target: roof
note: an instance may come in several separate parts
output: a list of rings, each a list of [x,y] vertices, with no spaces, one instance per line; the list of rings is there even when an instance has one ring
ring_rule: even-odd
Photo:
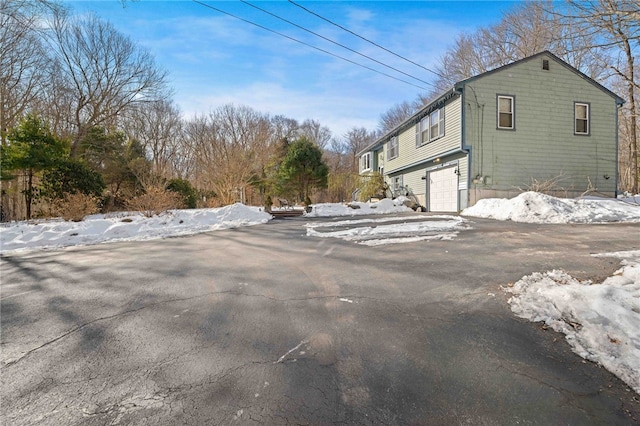
[[[549,51],[545,50],[534,55],[513,62],[460,81],[454,84],[454,87],[441,95],[435,100],[421,108],[421,109],[410,117],[375,141],[357,154],[359,156],[368,151],[374,150],[391,137],[397,135],[403,131],[408,127],[412,126],[423,117],[442,104],[455,96],[460,94],[466,84],[488,75],[507,69],[523,62],[533,60],[545,55],[572,72],[595,86],[615,99],[616,103],[620,106],[625,101],[619,96],[596,81],[556,56]]]
[[[439,96],[433,101],[425,105],[410,117],[375,141],[375,142],[366,147],[356,154],[359,156],[365,152],[374,150],[379,145],[381,145],[392,136],[396,136],[419,121],[425,116],[430,113],[435,109],[439,108],[450,99],[461,94],[454,87]]]

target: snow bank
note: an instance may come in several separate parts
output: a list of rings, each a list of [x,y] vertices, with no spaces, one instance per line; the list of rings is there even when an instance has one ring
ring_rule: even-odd
[[[171,210],[149,218],[139,213],[120,213],[115,215],[92,215],[79,222],[66,222],[61,220],[11,223],[0,226],[0,252],[29,249],[37,249],[78,245],[87,245],[113,241],[124,241],[145,240],[178,236],[258,224],[268,222],[272,216],[255,208],[245,206],[239,203],[221,208],[213,209]]]
[[[347,204],[339,203],[334,203],[316,204],[312,205],[312,211],[304,215],[310,217],[343,216],[348,216],[397,213],[402,212],[411,212],[413,210],[403,204],[403,198],[393,199],[384,199],[378,202],[369,203],[359,202],[352,202]]]
[[[305,224],[307,231],[307,236],[325,238],[338,238],[347,241],[352,241],[362,245],[375,246],[415,242],[429,240],[451,240],[457,236],[459,231],[471,229],[466,219],[456,216],[445,215],[421,216],[391,216],[386,218],[347,220],[332,222],[310,223]]]
[[[462,211],[462,216],[469,216],[502,220],[510,220],[516,222],[541,223],[594,223],[617,222],[640,222],[640,205],[614,199],[593,198],[573,199],[562,199],[534,192],[525,192],[512,199],[481,199],[473,206]]]
[[[564,333],[573,350],[582,357],[602,365],[628,384],[635,392],[640,393],[640,251],[596,255],[603,256],[621,257],[623,267],[600,284],[579,281],[564,272],[556,270],[544,273],[536,273],[524,277],[505,291],[514,294],[509,300],[512,311],[520,317],[536,322],[543,322],[555,330]]]

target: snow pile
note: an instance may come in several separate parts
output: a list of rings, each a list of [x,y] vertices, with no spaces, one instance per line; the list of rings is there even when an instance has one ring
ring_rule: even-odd
[[[623,200],[595,198],[569,199],[562,199],[534,192],[525,192],[512,199],[481,199],[473,206],[462,211],[461,215],[502,220],[510,220],[516,222],[541,223],[594,223],[617,222],[640,222],[640,204],[629,203]]]
[[[432,240],[450,240],[456,237],[459,231],[469,229],[468,221],[460,217],[447,215],[437,216],[394,216],[377,219],[346,220],[342,221],[324,223],[306,223],[307,236],[329,238],[338,238],[348,241],[352,241],[363,245],[374,246]]]
[[[622,258],[623,267],[600,284],[581,282],[561,271],[553,271],[526,276],[506,290],[514,295],[509,300],[512,311],[520,317],[536,322],[543,322],[557,331],[565,334],[567,340],[577,354],[586,359],[600,364],[623,380],[638,393],[640,393],[640,250],[596,255]]]
[[[316,204],[312,205],[312,211],[304,215],[310,217],[343,216],[348,216],[397,213],[414,211],[403,204],[404,198],[398,198],[393,200],[389,199],[383,199],[377,202],[370,203],[358,202],[352,202],[347,204],[339,203],[332,203]]]
[[[193,234],[210,231],[264,223],[270,220],[272,216],[255,208],[248,207],[238,203],[227,207],[212,209],[171,210],[152,217],[146,217],[140,213],[120,213],[116,215],[90,215],[80,222],[66,222],[61,220],[11,223],[0,226],[0,253],[22,249],[36,249],[85,245],[114,241],[146,240]]]

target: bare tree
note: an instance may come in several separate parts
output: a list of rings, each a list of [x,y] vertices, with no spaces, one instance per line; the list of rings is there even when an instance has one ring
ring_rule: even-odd
[[[358,173],[359,163],[358,165],[359,159],[357,154],[375,141],[377,136],[376,132],[370,131],[363,127],[353,127],[345,135],[344,134],[346,153],[350,158],[350,167],[352,172]]]
[[[385,133],[395,128],[414,113],[416,112],[416,104],[406,101],[404,101],[395,105],[385,112],[381,114],[378,125],[381,133]]]
[[[196,165],[196,185],[201,189],[213,190],[221,204],[229,204],[237,201],[246,202],[251,188],[259,179],[262,170],[276,146],[269,117],[244,106],[225,105],[213,111],[207,116],[199,116],[187,122],[186,133]]]
[[[0,139],[4,144],[7,131],[16,126],[19,120],[26,112],[34,107],[43,87],[46,83],[46,72],[48,65],[47,57],[42,38],[42,30],[39,24],[45,15],[56,9],[55,5],[42,1],[27,1],[23,0],[15,1],[0,0],[0,58]]]
[[[620,162],[626,167],[621,168],[622,174],[627,173],[629,177],[628,189],[635,194],[639,192],[640,173],[638,159],[638,110],[636,102],[636,98],[640,85],[636,76],[636,65],[635,61],[639,46],[640,38],[640,2],[636,0],[590,0],[586,1],[568,0],[568,9],[563,15],[566,25],[571,27],[579,36],[589,41],[589,49],[592,55],[597,48],[597,53],[593,56],[619,80],[623,83],[626,93],[627,105],[623,111],[620,134],[625,138],[624,144],[628,157]]]
[[[292,119],[281,115],[277,115],[272,117],[271,121],[273,128],[274,133],[273,138],[278,141],[285,140],[292,140],[297,137],[300,126],[296,119]]]
[[[153,166],[154,174],[168,179],[180,173],[175,168],[176,158],[180,153],[180,135],[182,120],[179,108],[170,101],[159,100],[154,102],[139,104],[131,113],[126,125],[127,130],[130,137],[138,140],[142,145]]]
[[[567,25],[555,11],[553,2],[546,0],[542,1],[529,1],[518,4],[504,14],[502,18],[497,24],[479,29],[473,33],[460,35],[455,41],[455,45],[441,57],[439,64],[436,68],[440,76],[435,83],[436,89],[432,92],[430,97],[436,96],[450,88],[457,82],[538,53],[547,49],[593,78],[600,78],[603,68],[593,61],[593,56],[584,48],[592,45],[590,39],[578,37],[575,31]]]
[[[321,125],[318,121],[310,119],[306,119],[301,125],[299,131],[302,136],[306,136],[309,140],[316,144],[319,148],[324,149],[327,145],[331,138],[331,132],[329,128]]]
[[[70,96],[52,96],[51,101],[61,110],[67,109],[66,118],[70,127],[74,132],[72,136],[72,154],[76,152],[79,142],[88,129],[97,125],[108,126],[116,122],[118,116],[131,106],[145,102],[154,101],[166,95],[166,73],[158,69],[150,53],[134,44],[129,38],[121,34],[110,24],[94,16],[83,18],[73,18],[64,13],[56,13],[52,23],[51,49],[57,62],[60,78],[55,87],[56,93],[69,94]]]

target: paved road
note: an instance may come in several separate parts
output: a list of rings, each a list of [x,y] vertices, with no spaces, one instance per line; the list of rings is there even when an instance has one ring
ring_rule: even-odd
[[[287,424],[566,425],[623,425],[640,423],[640,399],[613,375],[573,354],[561,335],[513,316],[499,287],[532,272],[562,268],[576,277],[602,279],[618,268],[619,259],[591,258],[590,253],[639,249],[640,225],[543,226],[478,220],[453,241],[430,241],[369,248],[341,240],[307,237],[303,226],[309,219],[278,219],[260,226],[149,242],[107,244],[2,257],[1,423],[14,425],[131,424],[194,425]]]

